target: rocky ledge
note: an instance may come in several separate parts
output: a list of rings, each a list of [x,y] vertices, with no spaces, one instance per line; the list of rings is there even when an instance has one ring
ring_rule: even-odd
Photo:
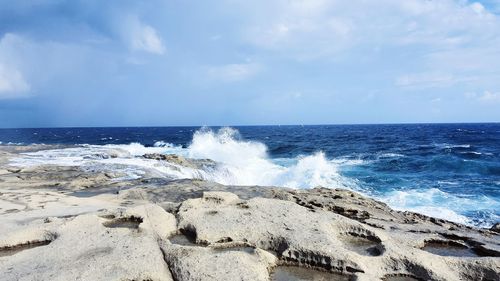
[[[414,213],[394,211],[385,204],[347,190],[318,188],[309,190],[294,190],[285,188],[226,186],[199,180],[170,180],[153,177],[127,181],[116,181],[121,175],[105,174],[98,171],[83,171],[76,167],[7,168],[2,166],[0,172],[0,280],[394,280],[500,280],[500,237],[497,227],[490,230],[470,227]]]

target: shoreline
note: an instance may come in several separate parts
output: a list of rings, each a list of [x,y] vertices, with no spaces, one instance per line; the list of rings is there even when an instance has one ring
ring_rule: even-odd
[[[303,276],[337,277],[341,280],[423,280],[497,280],[500,272],[500,233],[493,230],[476,228],[415,213],[395,211],[385,204],[348,190],[319,188],[307,190],[297,190],[286,188],[251,186],[227,186],[200,180],[169,180],[147,175],[139,179],[123,181],[120,174],[84,170],[73,166],[44,166],[21,168],[7,166],[8,159],[23,151],[41,149],[41,147],[0,147],[0,244],[0,280],[72,280],[78,278],[85,280],[282,280]],[[173,161],[180,165],[196,165],[189,159],[175,158],[156,161]]]
[[[495,207],[498,203],[491,195],[475,196],[464,190],[455,191],[446,186],[442,189],[440,184],[461,186],[457,182],[437,180],[436,188],[432,182],[427,182],[424,187],[413,187],[405,185],[395,187],[380,185],[376,187],[364,180],[358,185],[356,176],[345,175],[339,171],[345,167],[348,171],[359,166],[361,170],[366,169],[372,160],[359,160],[341,157],[330,159],[321,151],[303,156],[275,159],[267,156],[241,163],[224,151],[224,146],[221,142],[214,148],[218,151],[209,155],[204,155],[203,143],[198,142],[198,151],[194,151],[195,158],[184,158],[193,153],[190,147],[165,143],[160,141],[151,146],[145,146],[141,143],[115,144],[76,144],[66,145],[60,144],[16,145],[0,146],[0,151],[9,152],[20,157],[14,156],[10,164],[14,168],[31,168],[42,165],[80,168],[86,171],[97,169],[109,174],[122,174],[121,181],[139,179],[145,177],[176,179],[201,179],[227,185],[257,185],[265,187],[285,187],[303,189],[309,189],[313,187],[343,188],[357,192],[365,196],[385,203],[395,210],[414,212],[475,227],[488,228],[499,222]],[[408,156],[403,154],[383,153],[376,157],[397,161]],[[234,144],[240,149],[246,150],[246,146],[261,143],[243,142],[238,141],[225,148],[234,149]],[[260,152],[258,147],[253,147],[250,155],[242,156],[250,159]],[[443,147],[471,148],[469,144],[455,145],[447,144]],[[214,137],[221,141],[220,131],[215,135],[204,135],[209,138]],[[394,165],[388,162],[380,165]],[[121,180],[115,176],[113,180]],[[384,180],[382,175],[378,180]]]

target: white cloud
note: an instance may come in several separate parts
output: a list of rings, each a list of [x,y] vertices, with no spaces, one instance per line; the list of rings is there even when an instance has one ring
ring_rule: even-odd
[[[474,92],[466,92],[465,94],[464,92],[464,97],[467,99],[473,99],[477,97],[477,94]]]
[[[238,81],[245,80],[255,75],[261,70],[261,66],[259,64],[250,62],[250,63],[233,64],[229,64],[216,66],[210,66],[206,68],[206,72],[207,76],[210,80],[217,80],[227,82],[233,82]]]
[[[422,89],[427,88],[444,87],[448,87],[461,82],[468,82],[476,80],[478,78],[471,76],[455,77],[454,75],[449,73],[429,72],[422,73],[418,73],[402,75],[396,79],[396,85],[400,87],[409,88]]]
[[[454,81],[453,75],[449,74],[439,73],[418,73],[416,74],[407,74],[399,77],[396,82],[397,86],[405,87],[420,86],[427,86],[442,85],[443,83],[448,84]]]
[[[155,54],[162,55],[165,53],[166,49],[161,38],[153,27],[142,22],[136,17],[129,17],[126,25],[123,31],[124,35],[128,41],[131,49],[135,50],[144,51]]]
[[[479,3],[475,2],[470,5],[471,9],[478,14],[485,14],[486,12],[486,11],[483,5]]]
[[[498,92],[484,91],[483,94],[478,94],[474,92],[466,92],[464,95],[465,98],[471,100],[480,102],[488,104],[496,103],[500,103],[500,92]]]
[[[19,67],[19,61],[16,52],[19,48],[19,45],[23,43],[22,39],[14,34],[6,33],[0,40],[0,99],[15,98],[28,97],[31,88],[30,85],[25,78]]]
[[[321,57],[349,47],[352,42],[351,34],[352,34],[354,27],[351,19],[340,14],[330,13],[333,8],[337,5],[332,1],[317,0],[297,1],[286,1],[282,0],[271,3],[267,1],[262,5],[266,8],[259,12],[260,16],[254,18],[244,31],[245,39],[251,43],[259,47],[280,52],[280,55],[290,55],[299,60],[309,59]]]
[[[485,91],[482,95],[478,97],[478,100],[484,102],[489,103],[493,103],[500,102],[500,93],[494,93],[489,91]]]
[[[30,86],[25,80],[21,72],[14,68],[10,68],[0,63],[0,99],[13,98],[26,97],[28,92],[30,91]]]
[[[251,1],[252,5],[259,7],[257,12],[246,13],[242,16],[255,15],[245,20],[245,39],[256,46],[274,51],[279,55],[301,60],[306,59],[335,59],[346,54],[370,56],[373,50],[414,48],[415,58],[424,53],[440,52],[442,53],[463,51],[482,54],[483,48],[500,44],[500,21],[498,17],[487,10],[481,4],[458,0],[443,0],[439,1],[417,0],[346,1],[334,0],[329,1],[323,0],[295,1],[280,0],[270,2]],[[441,61],[423,57],[422,63],[441,65]],[[253,9],[243,3],[238,2],[247,11]],[[483,60],[480,54],[476,59]],[[500,57],[498,50],[495,57]]]

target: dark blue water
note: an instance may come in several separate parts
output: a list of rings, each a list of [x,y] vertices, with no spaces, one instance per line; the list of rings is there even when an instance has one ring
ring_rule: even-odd
[[[328,159],[341,159],[360,160],[358,165],[340,165],[339,172],[342,176],[353,180],[359,190],[388,202],[393,207],[420,211],[431,214],[442,211],[441,207],[467,218],[469,223],[479,225],[490,225],[498,220],[500,213],[499,207],[500,197],[500,124],[406,124],[402,125],[329,125],[307,126],[259,126],[237,127],[242,139],[259,141],[267,146],[270,159],[288,159],[323,151]],[[0,140],[4,145],[9,143],[22,144],[40,143],[49,144],[126,144],[137,142],[147,146],[153,146],[158,140],[186,147],[190,144],[193,134],[200,127],[135,127],[133,128],[57,128],[35,129],[0,129]]]

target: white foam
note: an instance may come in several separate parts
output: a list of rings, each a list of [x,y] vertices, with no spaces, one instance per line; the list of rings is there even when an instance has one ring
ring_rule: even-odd
[[[89,168],[109,169],[128,172],[131,178],[136,178],[148,172],[161,176],[173,178],[196,178],[208,180],[228,185],[246,185],[283,186],[295,188],[309,188],[318,186],[333,187],[354,187],[353,181],[340,175],[337,168],[341,165],[358,165],[363,161],[344,159],[328,160],[321,151],[311,155],[278,160],[268,158],[267,148],[263,143],[243,140],[239,136],[238,131],[231,128],[224,128],[214,131],[205,128],[194,133],[192,143],[186,148],[159,141],[152,147],[146,147],[138,143],[133,143],[126,145],[86,145],[70,148],[46,150],[30,153],[24,153],[23,156],[12,160],[11,164],[17,166],[51,165],[72,166],[83,166]],[[200,170],[180,166],[170,163],[142,158],[141,156],[148,153],[175,154],[196,159],[211,159],[218,163],[217,167]]]
[[[154,147],[172,147],[173,145],[169,143],[162,141],[158,141],[154,143]]]
[[[132,143],[127,145],[83,145],[76,147],[59,149],[36,151],[38,152],[23,153],[22,157],[16,158],[11,160],[11,165],[25,167],[43,165],[76,166],[81,166],[85,168],[96,168],[102,170],[110,170],[129,173],[130,178],[138,178],[146,172],[151,172],[155,173],[159,176],[166,176],[174,178],[185,178],[193,174],[188,168],[180,167],[167,163],[161,163],[157,161],[140,157],[145,154],[153,153],[166,154],[182,154],[182,148],[171,145],[167,145],[160,147],[146,147],[138,143]]]
[[[469,211],[476,211],[479,206],[488,206],[488,209],[493,209],[500,208],[500,204],[488,197],[476,198],[459,197],[434,188],[428,189],[418,189],[394,191],[377,198],[388,204],[393,208],[397,210],[405,210],[412,211],[434,217],[448,220],[464,224],[474,224],[470,219],[465,216],[458,214]]]
[[[405,157],[405,155],[396,153],[384,153],[378,156],[380,158],[396,158]]]
[[[469,148],[472,146],[469,144],[457,144],[459,145],[452,144],[442,143],[444,144],[439,144],[436,146],[441,147],[446,149],[459,148]]]
[[[438,184],[451,185],[459,185],[459,182],[453,181],[437,181]]]
[[[191,145],[187,149],[189,158],[206,158],[211,159],[221,164],[219,168],[207,174],[208,178],[223,184],[244,185],[250,185],[283,186],[295,188],[309,188],[318,186],[337,187],[345,187],[349,180],[338,173],[338,164],[333,161],[329,161],[321,151],[312,155],[299,157],[292,160],[288,159],[277,159],[273,160],[268,157],[267,148],[263,143],[243,140],[239,136],[238,131],[231,128],[222,128],[215,132],[206,128],[194,133]]]
[[[227,185],[245,185],[282,186],[294,188],[309,188],[320,186],[334,188],[339,187],[361,191],[355,179],[343,176],[338,170],[342,167],[366,164],[365,160],[341,158],[328,159],[323,152],[319,151],[310,155],[303,155],[298,157],[271,159],[268,155],[266,147],[263,143],[241,139],[237,130],[230,128],[224,128],[214,131],[205,128],[194,133],[191,144],[186,148],[159,141],[152,147],[146,147],[138,143],[133,143],[126,145],[82,145],[77,147],[25,153],[20,157],[12,160],[11,164],[17,166],[55,165],[68,166],[81,166],[88,169],[111,170],[125,173],[129,179],[140,178],[146,173],[161,177],[180,179],[188,178],[209,180]],[[479,205],[488,206],[488,209],[500,209],[499,203],[486,197],[482,199],[459,197],[435,189],[394,191],[377,198],[396,209],[413,211],[462,223],[471,223],[468,219],[459,213],[477,210]],[[194,159],[210,159],[216,161],[217,165],[201,169],[196,169],[180,166],[172,163],[143,158],[142,155],[149,153],[175,154]],[[389,153],[381,157],[403,157],[404,155]]]
[[[470,154],[479,155],[483,155],[481,154],[483,153],[474,151],[470,151],[468,152],[461,152],[461,154]]]

